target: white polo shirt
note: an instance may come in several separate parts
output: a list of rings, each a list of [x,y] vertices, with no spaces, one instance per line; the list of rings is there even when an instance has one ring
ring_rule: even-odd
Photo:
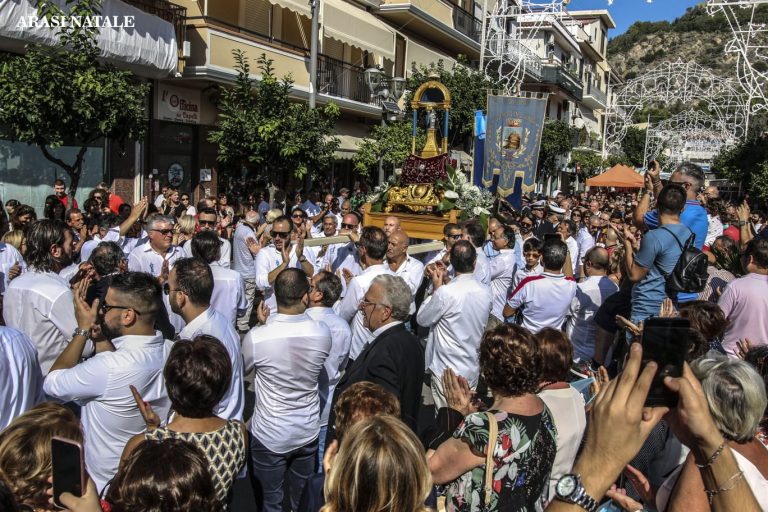
[[[375,277],[382,275],[392,275],[393,273],[387,264],[379,264],[368,267],[350,281],[346,294],[343,299],[334,306],[335,311],[341,318],[350,323],[352,334],[352,339],[349,357],[355,360],[371,339],[369,330],[363,326],[363,313],[359,309],[359,303],[364,297]]]
[[[31,269],[11,281],[4,296],[3,313],[6,326],[20,331],[27,335],[35,345],[43,375],[47,374],[50,368],[68,344],[77,325],[74,313],[73,296],[67,281],[54,272],[41,272]],[[84,351],[86,357],[93,353],[93,343],[89,340]]]
[[[412,295],[415,295],[424,277],[424,264],[415,258],[406,255],[406,258],[402,264],[394,271],[394,275],[402,277],[410,287]]]
[[[148,402],[162,420],[167,418],[170,407],[162,372],[169,349],[158,331],[154,336],[143,336],[129,335],[111,340],[117,351],[99,353],[69,369],[54,370],[46,378],[44,384],[45,394],[65,402],[74,401],[82,406],[81,420],[85,441],[85,460],[88,472],[100,492],[117,471],[121,455],[126,444],[133,436],[144,431],[146,426],[137,406],[129,386],[136,386],[144,401]]]
[[[23,333],[17,330],[0,326],[0,384],[0,431],[9,425],[12,420],[44,400],[43,389],[43,377],[38,360],[37,351],[31,340]]]
[[[577,285],[577,291],[569,309],[570,318],[566,331],[573,346],[574,352],[574,359],[589,360],[594,356],[596,325],[593,318],[601,304],[611,295],[617,292],[619,288],[613,281],[606,276],[590,276]]]
[[[498,255],[489,261],[489,271],[491,282],[491,291],[493,298],[493,304],[491,314],[500,321],[504,322],[503,311],[512,281],[517,269],[516,262],[516,258],[514,249],[502,249]]]
[[[231,243],[226,239],[219,237],[221,244],[220,253],[220,257],[217,262],[221,267],[229,269],[232,255]],[[187,258],[188,257],[193,257],[191,247],[192,239],[185,241],[182,247]]]
[[[254,279],[256,275],[255,272],[255,257],[248,248],[246,241],[249,238],[257,239],[254,229],[249,225],[241,221],[236,228],[233,237],[233,243],[234,247],[233,252],[234,260],[233,258],[232,269],[236,271],[241,275],[242,279]]]
[[[522,281],[528,277],[541,275],[544,270],[542,265],[538,264],[532,269],[528,269],[524,263],[522,266],[518,266],[512,280],[511,287],[510,285],[511,290],[510,291],[515,289]]]
[[[239,273],[228,268],[224,268],[215,263],[209,265],[213,274],[214,286],[210,303],[212,308],[221,314],[229,323],[234,324],[240,313],[245,311],[248,306],[248,302],[245,293],[244,282]]]
[[[558,329],[562,327],[571,304],[576,292],[577,285],[575,280],[562,274],[553,274],[545,272],[538,276],[531,276],[522,280],[510,294],[507,302],[509,306],[522,312],[523,321],[522,326],[535,333],[546,327]]]
[[[359,262],[358,251],[353,242],[334,244],[329,246],[322,260],[322,268],[329,266],[332,272],[335,273],[339,270],[346,268],[355,276],[360,275],[362,269]]]
[[[330,353],[324,365],[325,371],[320,374],[319,389],[321,404],[320,426],[327,426],[332,403],[332,399],[336,385],[340,379],[348,359],[352,334],[349,325],[330,308],[326,307],[314,307],[306,309],[306,314],[312,319],[323,323],[329,328],[332,338],[332,344]]]
[[[478,347],[491,311],[492,301],[490,288],[478,282],[472,274],[460,274],[445,285],[441,286],[423,302],[416,318],[419,325],[430,328],[426,350],[426,366],[437,379],[441,377],[444,370],[450,367],[458,374],[466,378],[472,388],[477,384],[479,373]]]
[[[270,314],[274,316],[277,312],[277,304],[274,295],[273,285],[269,283],[268,274],[282,264],[283,260],[282,254],[272,244],[261,249],[258,253],[255,260],[256,276],[256,285],[257,289],[263,292],[266,305],[270,308]],[[301,264],[296,256],[296,246],[292,246],[291,248],[288,266],[285,268],[297,268],[302,269]]]
[[[248,429],[266,448],[275,453],[286,453],[308,444],[318,437],[320,426],[320,412],[319,379],[332,347],[331,332],[326,324],[314,320],[306,314],[294,315],[272,314],[266,325],[255,327],[244,338],[242,348],[245,363],[244,373],[254,369],[255,408]]]
[[[484,285],[489,286],[491,281],[490,274],[490,259],[485,254],[482,247],[478,249],[476,247],[476,259],[474,273],[475,278]]]
[[[220,403],[215,409],[215,414],[224,419],[243,420],[244,402],[245,398],[243,380],[243,360],[240,350],[240,339],[231,322],[218,312],[210,307],[184,327],[179,334],[180,339],[192,339],[200,335],[209,335],[219,340],[226,349],[232,362],[232,373],[230,387]]]

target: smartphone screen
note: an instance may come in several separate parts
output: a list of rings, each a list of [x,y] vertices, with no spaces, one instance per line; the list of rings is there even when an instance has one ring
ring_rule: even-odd
[[[58,437],[53,437],[51,441],[52,467],[53,493],[54,504],[60,508],[64,508],[59,499],[62,493],[68,492],[78,497],[82,496],[85,484],[85,476],[82,445],[72,440]]]
[[[659,406],[676,407],[678,395],[672,392],[664,385],[663,380],[666,376],[681,377],[688,346],[688,341],[690,326],[688,319],[678,317],[668,318],[652,317],[645,321],[642,335],[643,357],[643,364],[652,361],[657,362],[658,368],[645,403],[646,406]]]

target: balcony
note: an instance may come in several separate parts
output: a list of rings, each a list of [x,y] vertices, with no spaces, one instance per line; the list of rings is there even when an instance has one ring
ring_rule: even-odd
[[[470,13],[457,6],[453,6],[453,25],[455,29],[479,43],[480,41],[482,30],[482,22]]]
[[[588,107],[592,109],[605,109],[608,103],[607,98],[607,94],[604,92],[596,85],[592,82],[588,82],[584,91],[583,98],[583,103]]]
[[[187,8],[173,4],[165,0],[124,0],[126,3],[152,15],[156,16],[172,24],[174,27],[180,58],[183,44],[186,39],[186,28]],[[179,71],[183,71],[183,66],[179,65]]]
[[[371,94],[369,89],[365,82],[364,68],[347,63],[322,54],[318,58],[318,68],[317,85],[318,93],[377,106],[381,106],[381,98]],[[392,77],[384,76],[385,81]]]
[[[542,68],[542,82],[549,83],[556,85],[565,91],[577,101],[582,101],[583,97],[583,89],[581,80],[570,71],[566,69],[563,65],[557,64],[544,64]]]

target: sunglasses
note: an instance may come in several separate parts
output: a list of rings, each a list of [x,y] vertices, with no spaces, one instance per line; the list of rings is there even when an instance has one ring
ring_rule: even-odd
[[[141,315],[142,313],[138,311],[131,307],[122,306],[114,305],[110,305],[105,302],[101,304],[99,309],[102,315],[106,314],[109,311],[113,309],[130,309],[134,311],[137,315]],[[167,286],[167,282],[166,284],[165,286]]]
[[[290,232],[283,232],[271,231],[270,233],[273,239],[274,238],[284,238],[286,239],[290,237]]]
[[[187,202],[185,201],[189,201],[189,198],[187,197],[182,197],[181,200],[182,201]]]
[[[304,215],[300,214],[296,214],[292,215],[292,218],[296,218],[305,219],[306,217]]]
[[[168,236],[173,234],[173,230],[171,229],[166,229],[162,230],[156,229],[150,230],[152,231],[159,232],[164,236]]]
[[[448,239],[449,238],[453,240],[460,240],[462,236],[461,234],[456,234],[452,235],[448,235]]]
[[[346,223],[342,223],[341,226],[344,229],[353,229],[357,228],[357,225],[348,224]]]

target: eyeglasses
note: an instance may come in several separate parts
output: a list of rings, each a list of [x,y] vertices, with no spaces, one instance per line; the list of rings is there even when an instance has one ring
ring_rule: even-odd
[[[294,214],[293,213],[292,218],[296,218],[305,219],[306,217],[304,215],[300,214]]]
[[[342,223],[341,226],[344,229],[353,229],[357,228],[357,225]]]
[[[102,199],[102,196],[98,195],[96,195],[92,197],[95,199],[100,200]]]
[[[149,231],[153,231],[161,233],[164,236],[168,236],[173,234],[173,229],[162,229],[164,230],[157,229],[153,229]]]
[[[114,305],[110,305],[105,302],[101,304],[99,309],[102,315],[106,314],[109,311],[113,309],[128,309],[133,310],[135,314],[139,315],[143,314],[131,307]]]
[[[273,239],[274,238],[284,238],[286,239],[290,237],[290,232],[283,232],[271,231],[270,233]]]
[[[360,306],[364,308],[367,307],[371,305],[376,306],[391,307],[385,304],[371,302],[364,299],[363,299],[359,302]]]
[[[169,283],[165,283],[163,286],[163,291],[165,295],[171,295],[169,294],[173,291],[182,291],[179,289],[171,289]]]
[[[183,202],[189,201],[189,198],[187,197],[182,197],[181,200]]]

